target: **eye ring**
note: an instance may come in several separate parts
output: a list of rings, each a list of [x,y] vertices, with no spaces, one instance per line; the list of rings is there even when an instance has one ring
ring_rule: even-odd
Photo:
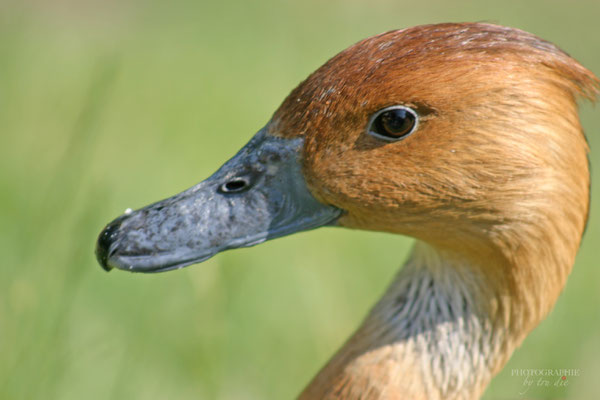
[[[378,111],[370,118],[367,129],[367,133],[379,139],[391,142],[399,141],[407,137],[417,130],[419,123],[419,117],[416,111],[409,107],[402,105],[389,106]]]

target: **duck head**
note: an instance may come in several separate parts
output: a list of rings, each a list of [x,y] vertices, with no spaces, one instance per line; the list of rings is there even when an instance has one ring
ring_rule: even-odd
[[[576,98],[594,98],[599,84],[595,76],[555,46],[523,31],[493,25],[469,23],[430,25],[389,32],[359,42],[332,58],[291,92],[269,122],[238,153],[209,178],[178,195],[124,215],[109,224],[99,236],[96,252],[100,264],[106,269],[116,268],[141,272],[163,271],[197,263],[227,249],[254,245],[273,238],[329,224],[410,235],[436,246],[484,256],[490,252],[508,254],[533,235],[580,236],[585,226],[589,191],[587,148],[577,116]],[[556,225],[553,215],[569,216],[568,222]]]

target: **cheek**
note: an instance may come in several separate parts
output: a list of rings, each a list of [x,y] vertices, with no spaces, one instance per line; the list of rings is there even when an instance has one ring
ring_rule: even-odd
[[[401,204],[396,207],[390,208],[379,208],[375,206],[367,208],[356,208],[348,210],[338,221],[339,226],[356,229],[386,232],[411,236],[424,239],[427,237],[427,233],[431,230],[432,220],[429,215],[421,212],[410,207],[405,207]]]
[[[333,205],[346,211],[347,215],[339,220],[340,225],[355,228],[391,231],[396,231],[399,224],[411,225],[423,221],[425,212],[438,206],[439,196],[438,189],[445,185],[436,185],[440,176],[449,164],[448,155],[454,154],[444,150],[444,145],[450,138],[441,138],[435,133],[440,131],[423,128],[404,141],[392,143],[385,143],[370,136],[359,130],[333,138],[329,137],[319,137],[307,138],[304,151],[303,171],[309,188],[314,196],[322,202]]]
[[[349,227],[380,230],[390,222],[394,225],[398,224],[407,212],[416,213],[413,206],[419,203],[419,191],[413,189],[417,183],[410,174],[405,174],[406,169],[392,158],[381,154],[376,149],[367,153],[352,151],[333,157],[309,163],[305,166],[305,177],[309,188],[315,197],[324,203],[333,205],[346,211],[346,216],[339,221],[341,225]]]

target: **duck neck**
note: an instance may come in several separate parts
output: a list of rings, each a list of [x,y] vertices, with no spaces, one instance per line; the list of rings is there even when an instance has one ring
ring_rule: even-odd
[[[564,284],[567,273],[563,271],[553,282],[539,280],[540,285],[533,282],[538,266],[548,267],[538,254],[510,261],[502,256],[484,257],[481,266],[454,253],[436,249],[422,242],[417,242],[410,257],[382,298],[371,311],[359,329],[314,379],[301,395],[300,399],[377,399],[400,398],[423,399],[478,399],[490,380],[505,364],[514,350],[550,309]],[[557,288],[541,287],[550,283]],[[552,295],[543,297],[551,288]],[[530,263],[534,259],[538,260],[536,265]]]

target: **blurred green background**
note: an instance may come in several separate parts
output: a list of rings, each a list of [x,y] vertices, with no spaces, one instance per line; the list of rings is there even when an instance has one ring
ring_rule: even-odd
[[[262,127],[285,96],[301,80],[338,51],[363,38],[387,30],[425,23],[456,21],[489,21],[522,28],[558,44],[590,69],[600,74],[600,1],[591,1],[324,1],[122,2],[114,0],[52,1],[0,2],[0,348],[0,399],[285,399],[294,397],[357,326],[405,259],[412,240],[397,236],[330,228],[299,234],[252,248],[224,253],[202,264],[168,274],[146,275],[102,271],[92,255],[96,237],[104,225],[129,207],[137,208],[180,191],[206,177]],[[529,337],[487,391],[484,399],[522,399],[523,379],[511,375],[511,368],[579,368],[582,376],[571,379],[568,388],[530,388],[526,398],[595,398],[600,388],[600,268],[600,175],[594,174],[591,220],[575,267],[564,292],[550,317]],[[600,111],[584,103],[581,116],[592,148],[592,168],[600,170]]]

